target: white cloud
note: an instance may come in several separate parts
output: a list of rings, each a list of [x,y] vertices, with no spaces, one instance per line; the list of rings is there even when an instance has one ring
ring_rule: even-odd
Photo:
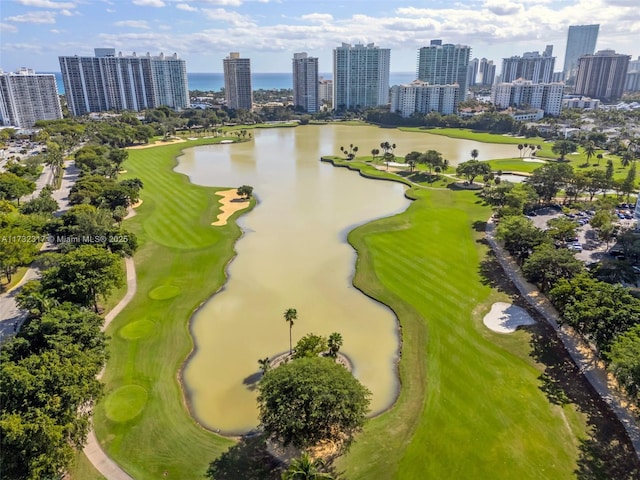
[[[243,2],[242,0],[199,0],[203,3],[212,4],[212,5],[231,6],[241,6]]]
[[[66,32],[65,30],[55,29],[51,29],[48,31],[54,34],[61,34]]]
[[[189,4],[183,3],[178,3],[175,8],[185,11],[193,12],[198,11],[198,8],[190,6]]]
[[[5,20],[14,22],[44,24],[55,23],[55,19],[56,13],[51,11],[38,11],[36,12],[30,12],[25,14],[8,17]]]
[[[71,2],[58,2],[50,0],[17,0],[17,2],[23,5],[32,7],[68,9],[76,7],[75,3]]]
[[[18,31],[18,28],[15,26],[10,24],[4,23],[0,23],[0,29],[4,32],[10,33],[14,33]]]
[[[202,10],[209,19],[227,23],[235,27],[241,27],[245,28],[252,27],[257,27],[256,23],[249,17],[234,11],[227,10],[222,8],[212,9],[203,9]]]
[[[310,14],[306,14],[301,16],[302,21],[303,20],[307,20],[313,22],[317,22],[322,23],[329,22],[333,21],[333,16],[330,14],[316,13],[312,13]]]
[[[143,29],[151,29],[146,21],[130,20],[126,20],[124,21],[119,21],[114,23],[115,26],[121,27],[125,27]]]
[[[167,6],[163,0],[133,0],[133,4],[140,6],[146,6],[159,8]]]
[[[106,11],[108,13],[114,13],[117,11],[114,9],[107,8]]]
[[[482,6],[487,9],[491,12],[497,15],[512,15],[517,14],[523,12],[524,8],[521,4],[516,3],[509,0],[487,0]]]

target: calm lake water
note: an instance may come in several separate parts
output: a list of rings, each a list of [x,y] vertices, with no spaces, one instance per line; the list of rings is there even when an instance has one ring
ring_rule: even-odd
[[[396,316],[386,307],[365,296],[351,285],[356,257],[354,251],[346,242],[346,234],[357,225],[404,211],[410,202],[403,196],[404,186],[394,182],[366,180],[353,172],[318,161],[321,156],[339,153],[339,146],[353,143],[366,153],[384,141],[398,144],[397,154],[404,154],[412,150],[437,149],[454,164],[468,159],[470,150],[478,148],[481,158],[505,158],[513,155],[515,146],[482,144],[419,133],[409,133],[366,126],[325,125],[252,131],[255,139],[247,143],[205,146],[187,150],[180,160],[176,171],[187,174],[195,184],[214,186],[252,185],[260,204],[238,221],[245,234],[236,244],[237,255],[228,268],[228,280],[223,289],[202,306],[192,319],[192,330],[197,350],[185,367],[183,376],[193,413],[204,426],[227,433],[243,433],[257,426],[256,394],[249,383],[258,373],[258,359],[287,351],[289,346],[289,326],[282,317],[286,308],[297,308],[299,318],[293,325],[293,342],[308,333],[327,335],[337,330],[344,338],[343,352],[354,362],[354,375],[372,391],[372,408],[375,414],[389,407],[396,397],[398,386],[395,365],[400,351]]]

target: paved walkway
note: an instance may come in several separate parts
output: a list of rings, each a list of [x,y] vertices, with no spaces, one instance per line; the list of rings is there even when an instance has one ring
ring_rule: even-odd
[[[596,357],[591,350],[574,330],[560,325],[558,321],[561,316],[546,297],[540,293],[537,287],[527,282],[523,277],[518,266],[496,240],[494,235],[495,225],[492,217],[487,224],[486,232],[488,241],[496,255],[497,259],[510,279],[520,292],[525,300],[540,313],[553,328],[575,363],[598,394],[613,412],[625,429],[635,449],[636,454],[640,459],[640,427],[635,416],[623,406],[624,400],[618,397],[616,393],[610,389],[607,380],[607,373],[598,363]]]
[[[83,451],[89,460],[98,471],[109,480],[134,480],[122,468],[107,455],[101,447],[99,442],[92,427],[88,435],[87,440]],[[133,298],[137,290],[137,280],[135,268],[135,263],[133,257],[125,257],[127,291],[125,295],[115,307],[105,315],[104,323],[102,329],[104,331],[115,317],[126,307]],[[126,218],[130,218],[135,215],[135,211],[129,208],[129,212]],[[97,377],[102,377],[104,370]]]

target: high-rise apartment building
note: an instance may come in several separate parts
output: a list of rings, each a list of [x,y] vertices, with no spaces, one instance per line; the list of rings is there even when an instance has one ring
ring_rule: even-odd
[[[62,118],[62,112],[60,104],[55,76],[51,74],[37,74],[31,69],[22,68],[17,73],[5,73],[0,70],[0,125],[27,128],[31,127],[39,120],[53,120]]]
[[[476,84],[483,86],[489,86],[493,85],[495,79],[495,75],[496,67],[493,61],[482,58],[479,64],[478,73],[476,79]]]
[[[175,110],[189,107],[189,96],[185,61],[178,58],[177,54],[153,56],[149,54],[137,56],[134,52],[131,56],[117,55],[114,48],[95,48],[95,57],[67,56],[60,56],[59,59],[68,108],[73,115],[82,115],[87,113],[113,110],[118,111],[127,110],[138,111],[165,105]]]
[[[550,83],[554,72],[555,58],[552,54],[553,50],[553,45],[547,45],[542,55],[537,52],[526,52],[521,56],[513,56],[509,58],[503,58],[502,71],[502,82],[512,82],[518,79],[530,80],[534,83]]]
[[[631,55],[616,54],[614,50],[603,50],[597,52],[593,55],[586,55],[579,58],[578,65],[578,70],[574,90],[574,94],[587,96],[599,99],[605,102],[612,102],[622,97],[629,62]]]
[[[467,85],[470,87],[476,85],[476,79],[478,75],[479,66],[479,62],[480,62],[478,58],[475,58],[469,62],[467,69]]]
[[[320,104],[319,97],[318,58],[312,57],[308,57],[307,53],[295,53],[292,61],[293,71],[293,97],[294,107],[300,107],[309,113],[314,113],[318,112]]]
[[[442,40],[431,40],[430,45],[419,49],[418,57],[417,76],[418,80],[434,85],[450,85],[455,83],[459,85],[459,100],[465,100],[468,88],[467,79],[468,68],[471,51],[471,47],[464,45],[442,44]]]
[[[495,84],[492,90],[491,102],[499,108],[507,108],[511,107],[522,108],[531,108],[543,110],[545,114],[557,116],[561,112],[564,86],[564,83],[536,84],[529,80],[518,79],[512,82]]]
[[[253,95],[251,73],[250,59],[246,58],[241,58],[239,52],[231,52],[229,56],[223,60],[226,102],[229,109],[242,109],[251,111],[253,107]]]
[[[582,25],[570,26],[568,32],[563,72],[565,82],[573,85],[577,76],[578,64],[579,58],[585,55],[594,55],[599,29],[598,23],[592,25]]]
[[[415,113],[422,113],[437,112],[443,114],[452,114],[456,112],[459,93],[459,85],[455,84],[451,85],[431,85],[416,79],[414,82],[404,85],[396,85],[391,88],[391,104],[390,111],[397,112],[404,117],[408,117]]]
[[[341,47],[335,48],[333,52],[333,109],[354,108],[368,108],[388,105],[389,97],[390,49],[380,48],[372,43],[367,45],[357,44],[353,46],[343,42]]]
[[[319,104],[326,103],[331,103],[333,98],[333,81],[328,79],[324,79],[323,77],[319,77],[318,83],[319,85],[318,94]]]

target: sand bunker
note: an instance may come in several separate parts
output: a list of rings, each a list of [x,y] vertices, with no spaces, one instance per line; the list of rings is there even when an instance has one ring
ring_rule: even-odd
[[[521,325],[530,325],[536,322],[523,308],[504,302],[497,302],[492,305],[490,312],[483,318],[483,323],[490,329],[496,332],[503,333],[512,333]]]
[[[174,138],[168,141],[158,140],[153,143],[149,144],[132,146],[131,147],[127,147],[127,149],[142,149],[154,147],[162,145],[166,145],[185,142],[186,140],[178,138]]]
[[[237,190],[235,189],[228,190],[216,192],[216,195],[222,197],[220,200],[222,204],[221,207],[221,211],[217,217],[217,221],[212,223],[213,226],[222,226],[227,224],[227,221],[231,215],[240,210],[247,208],[250,202],[237,195]]]
[[[545,160],[530,157],[524,158],[523,159],[524,162],[541,163],[547,163]]]

